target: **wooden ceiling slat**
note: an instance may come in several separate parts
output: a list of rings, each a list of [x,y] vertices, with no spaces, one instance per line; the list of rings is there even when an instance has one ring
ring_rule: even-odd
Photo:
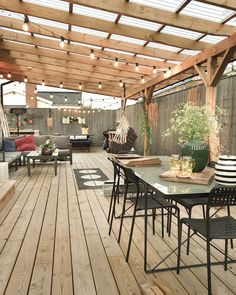
[[[164,10],[146,6],[140,4],[127,2],[128,1],[118,0],[114,1],[106,0],[101,1],[95,0],[64,0],[64,1],[76,4],[78,4],[111,12],[131,17],[145,20],[172,26],[189,30],[191,30],[207,34],[220,35],[224,35],[228,36],[234,33],[234,27],[227,25],[222,26],[222,25],[215,22],[210,21],[202,19],[184,15],[178,15],[174,12],[171,12]]]
[[[154,32],[145,29],[137,28],[132,27],[127,25],[117,24],[111,22],[90,17],[81,15],[72,14],[56,9],[54,9],[35,4],[20,2],[17,0],[2,0],[0,5],[3,9],[19,13],[23,13],[29,15],[43,18],[64,23],[83,27],[106,32],[125,36],[140,39],[147,41],[155,42],[159,42],[165,44],[182,48],[197,50],[203,50],[207,48],[210,44],[200,41],[191,40],[186,38],[174,36],[169,34]]]

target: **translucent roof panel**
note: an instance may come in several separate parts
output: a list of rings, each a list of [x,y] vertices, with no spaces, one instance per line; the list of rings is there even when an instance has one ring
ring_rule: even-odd
[[[232,10],[227,9],[212,5],[207,4],[192,0],[179,14],[183,14],[191,16],[208,20],[215,22],[222,22],[226,17],[230,16],[233,12]]]
[[[116,40],[119,41],[128,42],[134,44],[140,45],[144,45],[146,42],[146,41],[138,39],[127,37],[119,35],[112,34],[110,39]]]
[[[180,52],[183,54],[189,55],[193,56],[198,54],[202,51],[193,50],[189,50],[185,49],[184,50]]]
[[[42,25],[49,26],[62,29],[66,29],[67,31],[68,27],[68,24],[66,24],[54,21],[49,20],[36,17],[29,16],[29,21],[33,23]]]
[[[170,11],[175,12],[182,3],[186,1],[184,0],[170,0],[166,1],[160,0],[130,0],[129,2],[137,3],[143,5],[152,7],[161,9]]]
[[[227,37],[221,36],[217,36],[207,35],[200,40],[207,43],[215,44],[225,39]]]
[[[166,33],[172,35],[186,38],[190,39],[195,40],[202,36],[202,34],[200,33],[188,30],[177,28],[169,26],[165,26],[162,30],[162,33]]]
[[[49,0],[51,1],[45,0],[22,0],[25,2],[41,5],[47,7],[56,9],[66,11],[68,12],[69,10],[69,3],[63,1],[57,0]]]
[[[73,7],[73,13],[82,15],[87,16],[104,20],[108,21],[113,22],[116,20],[117,16],[117,14],[108,12],[101,10],[74,4]]]
[[[226,24],[229,25],[236,26],[236,17],[234,17],[234,18],[227,22]]]
[[[152,22],[139,19],[133,18],[134,17],[121,16],[120,20],[119,21],[120,24],[123,24],[132,26],[149,30],[153,31],[157,31],[161,26],[160,24]]]
[[[118,50],[107,48],[105,48],[104,51],[107,51],[114,52],[122,54],[131,55],[131,56],[134,54],[129,52]]]
[[[104,32],[91,29],[81,27],[77,26],[75,26],[73,25],[71,30],[75,32],[80,32],[78,33],[93,35],[98,37],[107,38],[108,34],[107,32]]]
[[[4,10],[1,9],[0,12],[0,16],[2,16],[14,18],[21,19],[23,22],[24,18],[24,14],[17,13]]]
[[[8,31],[15,32],[18,34],[26,35],[30,35],[30,32],[26,32],[17,30],[14,29],[1,27],[1,31],[2,30]]]
[[[161,44],[159,43],[149,42],[147,45],[147,47],[157,48],[169,51],[176,52],[180,51],[182,49],[177,47]]]
[[[102,47],[91,45],[86,44],[78,42],[71,41],[70,44],[74,45],[78,45],[83,47],[87,47],[88,48],[101,50],[102,48]]]
[[[36,37],[38,37],[43,39],[54,40],[58,40],[59,42],[59,37],[52,37],[43,35],[35,34],[33,35]]]

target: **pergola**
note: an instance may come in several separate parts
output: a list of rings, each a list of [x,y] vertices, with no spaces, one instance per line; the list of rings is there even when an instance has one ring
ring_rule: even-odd
[[[150,98],[153,91],[182,80],[194,75],[199,74],[208,89],[208,96],[214,96],[214,89],[220,77],[229,61],[235,59],[236,31],[236,2],[232,0],[172,0],[168,1],[138,0],[125,1],[121,0],[110,1],[86,0],[53,0],[49,1],[43,0],[38,1],[34,0],[0,0],[1,15],[0,22],[1,28],[0,33],[1,37],[0,48],[1,55],[0,70],[4,75],[11,71],[12,79],[20,81],[26,80],[32,84],[41,84],[43,79],[47,85],[59,87],[61,82],[64,88],[72,89],[118,97],[137,99],[145,88]]]

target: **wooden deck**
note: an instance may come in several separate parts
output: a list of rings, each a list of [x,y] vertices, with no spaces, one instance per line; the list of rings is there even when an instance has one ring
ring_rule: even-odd
[[[11,179],[16,179],[15,192],[0,211],[0,294],[51,294],[56,295],[63,294],[68,295],[72,294],[87,295],[99,294],[103,295],[124,294],[141,294],[139,286],[144,283],[155,283],[162,289],[164,294],[207,294],[206,268],[182,270],[179,276],[174,272],[169,272],[146,275],[143,270],[143,218],[137,218],[129,264],[125,262],[124,255],[126,251],[131,219],[125,218],[124,229],[120,246],[116,239],[119,224],[119,220],[115,220],[111,236],[108,235],[108,226],[106,218],[109,204],[109,198],[104,197],[101,189],[78,191],[73,172],[73,168],[94,168],[99,167],[108,177],[112,179],[112,168],[104,152],[91,152],[89,153],[73,153],[74,163],[71,167],[67,161],[59,163],[58,176],[54,176],[53,165],[49,164],[36,165],[31,177],[27,177],[27,170],[24,166],[17,171],[10,172]],[[213,288],[214,294],[236,294],[236,265],[230,265],[226,273],[221,265],[213,267]],[[157,231],[156,235],[149,234],[149,249],[148,258],[151,265],[168,252],[170,248],[176,247],[177,227],[173,224],[171,237],[166,236],[162,240],[159,235],[160,228],[157,224]],[[189,256],[185,255],[183,246],[183,264],[206,260],[205,243],[198,239],[194,239],[191,244],[191,252]],[[218,252],[212,250],[213,260],[223,258]],[[171,257],[166,263],[173,266],[176,262],[175,257]],[[235,250],[229,252],[235,255]]]

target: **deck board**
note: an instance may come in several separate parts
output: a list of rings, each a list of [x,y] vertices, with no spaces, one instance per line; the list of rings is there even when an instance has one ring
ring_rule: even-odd
[[[28,177],[26,167],[20,167],[18,171],[11,171],[10,178],[15,181],[15,192],[0,209],[0,294],[39,294],[68,295],[72,294],[85,295],[141,294],[139,286],[145,283],[149,285],[157,284],[165,294],[207,294],[206,268],[181,270],[180,276],[173,272],[146,274],[143,269],[143,217],[136,218],[136,222],[129,262],[125,263],[125,258],[131,222],[130,218],[125,218],[121,241],[117,244],[117,238],[119,227],[119,220],[115,218],[111,236],[108,235],[107,215],[110,198],[104,197],[102,189],[78,190],[73,170],[77,168],[100,168],[110,180],[113,176],[112,164],[107,159],[107,154],[103,151],[96,151],[88,153],[73,153],[74,163],[71,167],[68,162],[59,162],[58,175],[54,176],[53,165],[49,164],[36,165],[31,177]],[[156,235],[151,234],[151,222],[148,226],[148,261],[150,265],[154,264],[172,248],[177,246],[177,231],[176,220],[173,219],[172,235],[168,237],[166,233],[164,240],[160,238],[160,223],[157,217]],[[223,266],[212,267],[213,289],[214,294],[236,294],[236,266],[231,264],[227,272],[223,271]],[[187,263],[202,262],[206,261],[205,242],[194,237],[191,242],[190,255],[186,257],[184,245],[182,253],[182,264]],[[212,260],[222,259],[222,255],[212,249]],[[166,265],[175,265],[177,259],[172,257],[165,261]],[[201,208],[194,210],[194,216],[201,216]],[[236,257],[235,250],[230,250],[231,256]],[[220,248],[224,249],[224,244],[219,241]],[[236,215],[236,210],[232,208],[232,214]],[[181,216],[187,215],[183,210]],[[122,201],[117,207],[121,208]]]

